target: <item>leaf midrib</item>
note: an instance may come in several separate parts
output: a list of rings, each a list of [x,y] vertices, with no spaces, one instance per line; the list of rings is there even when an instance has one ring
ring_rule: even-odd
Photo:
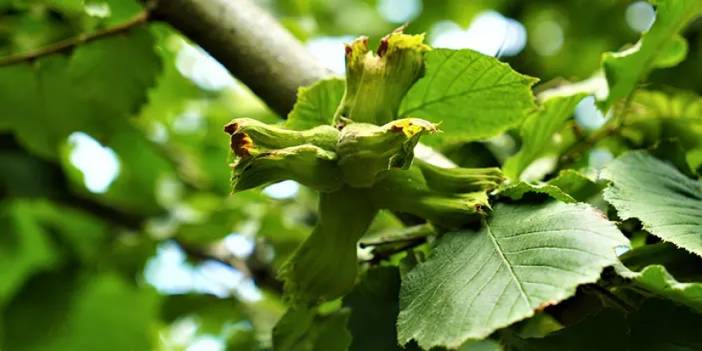
[[[513,280],[516,284],[519,290],[521,296],[526,304],[528,309],[531,309],[531,305],[529,297],[527,295],[521,282],[517,277],[508,258],[504,255],[501,246],[492,232],[489,224],[485,220],[484,223],[488,236],[493,244],[499,256],[503,262],[506,266]]]
[[[426,108],[427,106],[442,102],[448,100],[466,95],[473,94],[479,92],[488,91],[493,89],[500,88],[512,85],[518,85],[522,83],[519,81],[510,81],[510,82],[488,86],[481,88],[472,88],[467,90],[452,94],[448,94],[433,100],[426,101],[419,105],[409,109],[402,111],[401,115],[406,115],[412,112]]]

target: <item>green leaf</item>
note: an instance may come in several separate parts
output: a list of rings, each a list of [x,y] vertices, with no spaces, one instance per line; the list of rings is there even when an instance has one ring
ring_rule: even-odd
[[[14,324],[7,323],[5,326],[8,338],[4,340],[9,349],[37,351],[60,351],[93,350],[117,351],[132,350],[150,350],[156,340],[155,328],[158,309],[158,297],[155,292],[148,288],[137,288],[128,284],[120,277],[111,273],[93,275],[86,279],[78,279],[83,283],[75,289],[69,279],[52,281],[51,288],[39,293],[28,291],[11,314]],[[45,283],[50,279],[42,279],[39,283]],[[55,294],[59,296],[58,300],[52,296],[46,296]],[[35,328],[38,322],[42,323],[40,328]],[[49,305],[44,300],[53,301]],[[71,301],[64,301],[68,296]],[[65,294],[73,292],[70,297]],[[68,290],[64,285],[71,286]]]
[[[545,194],[557,200],[568,203],[577,202],[579,201],[584,202],[590,198],[598,194],[602,187],[584,175],[572,169],[567,169],[560,172],[557,177],[546,182],[530,183],[522,181],[504,186],[500,189],[498,194],[509,197],[514,200],[519,200],[529,193]]]
[[[563,329],[565,327],[560,320],[553,316],[558,313],[557,312],[553,314],[549,313],[551,311],[542,311],[536,314],[532,317],[524,321],[511,331],[515,329],[515,336],[523,338],[542,338],[556,331]],[[579,304],[587,305],[587,301],[583,298]],[[563,320],[563,324],[568,321]]]
[[[435,346],[457,347],[467,340],[484,338],[496,330],[533,315],[536,310],[558,303],[572,295],[578,285],[595,282],[603,268],[617,262],[615,247],[629,244],[617,228],[598,211],[584,204],[549,203],[529,206],[497,205],[491,217],[479,232],[465,231],[446,234],[433,250],[431,257],[406,275],[402,283],[398,324],[398,339],[403,344],[414,338],[423,349]]]
[[[572,96],[554,97],[549,99],[536,111],[530,114],[520,128],[520,133],[522,145],[518,153],[512,156],[505,161],[503,168],[504,174],[508,177],[514,179],[518,179],[520,174],[536,159],[547,151],[552,139],[554,133],[558,131],[566,120],[571,117],[576,106],[585,96],[585,94],[577,94]]]
[[[686,26],[702,12],[702,1],[696,0],[659,0],[655,2],[656,8],[656,19],[650,30],[643,34],[640,40],[632,47],[617,53],[606,53],[603,57],[603,64],[609,87],[609,94],[603,105],[605,110],[618,100],[629,96],[639,82],[654,68],[662,68],[674,66],[685,58],[687,50],[687,43],[679,34]]]
[[[346,325],[349,315],[349,310],[343,310],[337,311],[328,315],[319,315],[315,309],[295,309],[291,308],[283,316],[276,325],[273,331],[273,341],[274,349],[278,350],[295,351],[343,351],[347,350],[351,341],[351,336],[346,329]]]
[[[58,329],[63,325],[70,311],[71,304],[74,296],[79,287],[77,283],[79,279],[75,270],[66,270],[57,272],[43,272],[34,276],[24,284],[21,291],[3,309],[0,331],[0,347],[4,350],[36,350],[47,349],[46,344],[50,343],[49,338],[54,338]]]
[[[165,298],[161,308],[163,320],[172,326],[183,320],[193,320],[197,326],[196,336],[207,335],[219,336],[224,339],[228,345],[237,345],[226,350],[259,350],[256,345],[255,331],[244,325],[250,322],[249,312],[241,302],[234,298],[220,298],[213,295],[193,294],[184,294],[182,295],[170,295]],[[174,333],[179,333],[176,327]]]
[[[471,340],[463,344],[457,351],[502,351],[503,349],[501,345],[496,341],[489,339],[482,340]]]
[[[690,168],[698,175],[702,175],[702,147],[699,147],[692,150],[687,153],[686,159]]]
[[[212,194],[200,194],[191,198],[186,204],[204,215],[181,224],[177,231],[177,237],[179,242],[183,243],[187,246],[202,247],[222,239],[231,233],[233,229],[237,230],[246,222],[264,215],[270,215],[279,221],[284,220],[285,214],[280,212],[280,207],[269,203],[267,197],[260,192],[251,191],[238,193],[234,196],[225,198]],[[287,228],[275,228],[280,232],[276,239],[284,240],[291,230]],[[266,236],[265,224],[261,223],[262,228],[257,229],[257,235],[262,238]]]
[[[625,265],[625,268],[635,271],[641,271],[649,266],[656,265],[660,265],[665,267],[667,271],[679,280],[690,281],[702,281],[702,257],[698,256],[667,242],[659,242],[654,244],[647,244],[635,247],[619,256],[620,261]],[[621,270],[621,265],[616,265],[615,268]]]
[[[225,323],[229,322],[233,323],[245,317],[242,311],[243,309],[240,302],[233,298],[220,298],[213,295],[193,294],[178,294],[165,297],[161,307],[161,315],[163,320],[170,323],[189,315],[196,315],[205,322],[201,327],[209,332],[213,332],[221,327]]]
[[[130,31],[128,35],[115,36],[85,45],[79,46],[71,56],[68,69],[72,84],[81,92],[78,96],[95,106],[100,114],[92,117],[99,120],[111,117],[126,117],[137,112],[141,105],[147,101],[147,90],[154,85],[157,76],[161,70],[161,61],[154,49],[155,41],[152,34],[145,27]]]
[[[702,313],[702,283],[693,282],[687,283],[678,282],[662,265],[652,265],[647,267],[640,272],[635,272],[627,269],[622,266],[617,266],[618,273],[624,277],[632,280],[633,284],[638,287],[681,304],[686,305]]]
[[[688,178],[668,164],[655,158],[643,151],[635,151],[626,153],[608,164],[601,173],[601,177],[613,183],[605,190],[604,198],[617,209],[620,219],[639,218],[645,230],[665,241],[670,242],[702,257],[702,182]]]
[[[577,202],[574,198],[556,186],[548,183],[542,183],[538,184],[521,181],[520,182],[507,185],[499,190],[499,194],[510,198],[513,200],[519,200],[529,193],[544,194],[559,201],[567,203],[573,203]]]
[[[20,99],[12,99],[20,97],[10,93],[8,97],[13,100],[7,101],[4,94],[0,99],[3,106],[8,105],[13,106],[5,117],[21,143],[31,151],[45,157],[54,157],[59,146],[72,130],[91,130],[89,119],[92,112],[88,105],[83,103],[71,103],[78,95],[70,94],[73,88],[65,68],[68,64],[68,60],[61,56],[53,56],[38,61],[32,66],[13,66],[0,68],[0,92],[12,89],[16,86],[20,86],[23,94],[28,94]]]
[[[366,351],[376,350],[391,351],[395,350],[399,351],[406,349],[398,345],[397,340],[396,322],[399,305],[398,297],[400,288],[400,273],[396,267],[378,267],[369,270],[357,286],[343,300],[344,306],[349,307],[351,311],[348,323],[348,328],[352,336],[352,342],[349,348],[350,351]]]
[[[122,23],[130,19],[139,13],[142,7],[138,1],[132,0],[103,0],[108,5],[110,10],[110,14],[109,18],[105,20],[105,25],[111,26]],[[87,1],[87,3],[98,3],[103,2],[98,0]]]
[[[496,135],[520,123],[535,106],[531,87],[537,80],[514,71],[506,64],[500,62],[496,59],[471,50],[458,50],[436,49],[425,54],[426,64],[426,74],[410,90],[402,102],[400,116],[421,118],[438,123],[444,132],[426,140],[430,144],[482,139]]]
[[[22,64],[0,68],[0,105],[11,107],[5,112],[0,128],[13,128],[20,142],[32,151],[42,156],[50,158],[55,157],[60,146],[71,132],[80,131],[89,133],[99,138],[110,136],[116,123],[123,123],[123,119],[134,113],[146,100],[147,90],[153,83],[160,68],[160,61],[153,48],[153,38],[146,29],[136,29],[127,34],[113,37],[79,46],[70,57],[55,55],[40,59],[32,64]]]
[[[638,351],[692,351],[702,349],[702,340],[699,333],[699,327],[702,323],[702,314],[695,313],[687,308],[665,300],[649,299],[637,310],[629,318],[631,328],[630,341],[630,349]]]
[[[4,197],[9,197],[20,198],[50,196],[56,193],[56,184],[58,180],[55,176],[55,172],[52,172],[52,164],[27,153],[22,150],[6,150],[0,151],[0,162],[3,166],[2,172],[0,172],[0,187],[4,193]]]
[[[702,98],[692,91],[680,90],[665,91],[647,90],[638,90],[633,96],[632,103],[636,108],[631,114],[627,116],[627,123],[631,117],[635,120],[642,119],[680,119],[692,121],[699,120],[702,109]]]
[[[0,238],[0,274],[2,278],[0,282],[0,308],[9,300],[29,277],[35,272],[50,268],[56,262],[59,257],[41,224],[33,213],[31,202],[19,201],[5,204],[0,210],[0,223],[4,233]]]
[[[627,316],[615,310],[604,310],[589,318],[569,327],[553,333],[544,338],[536,339],[524,339],[515,341],[514,349],[522,351],[550,351],[571,350],[575,351],[604,350],[620,350],[653,351],[669,350],[688,351],[699,350],[702,345],[702,340],[699,336],[699,325],[702,321],[702,315],[693,312],[684,307],[665,300],[649,299],[644,301],[638,309]]]
[[[595,315],[567,328],[555,332],[543,338],[525,339],[523,347],[516,348],[523,351],[559,351],[563,350],[576,351],[607,350],[628,350],[628,341],[627,337],[628,329],[627,322],[622,314],[613,310],[604,310]]]
[[[33,275],[53,268],[61,262],[67,254],[75,256],[77,262],[93,264],[102,252],[102,244],[106,233],[106,226],[100,220],[72,208],[62,207],[44,200],[18,200],[4,204],[0,210],[0,222],[6,231],[0,239],[0,274],[3,278],[0,282],[0,308]]]
[[[12,129],[16,119],[24,113],[27,113],[26,107],[34,105],[37,88],[37,84],[32,75],[32,71],[23,66],[16,65],[0,68],[0,101],[3,107],[2,116],[0,119],[0,130]]]
[[[334,114],[341,100],[344,93],[345,85],[344,79],[338,78],[327,78],[319,81],[309,86],[299,88],[296,101],[292,111],[288,115],[286,127],[296,130],[303,130],[312,128],[321,125],[331,125],[333,120]]]
[[[94,278],[76,297],[76,302],[57,342],[49,349],[54,350],[87,350],[91,349],[112,350],[144,350],[149,349],[155,339],[151,331],[154,325],[158,305],[155,293],[149,290],[138,290],[128,285],[117,276],[105,275]]]
[[[578,201],[585,202],[593,197],[598,196],[604,187],[604,185],[596,183],[596,182],[585,175],[573,169],[567,169],[560,171],[557,177],[548,181],[549,184],[556,186],[569,195]]]
[[[77,13],[83,10],[83,4],[81,0],[46,0],[42,2],[48,3],[48,4],[57,8],[63,11]]]
[[[91,264],[104,255],[103,248],[104,239],[108,237],[107,225],[103,221],[88,214],[73,208],[61,206],[47,201],[35,201],[24,205],[31,209],[31,213],[52,233],[54,238],[60,239],[62,244],[70,247],[72,254],[85,263]]]
[[[693,92],[685,91],[678,91],[666,92],[646,90],[639,90],[633,95],[631,103],[631,113],[627,114],[620,134],[639,148],[650,147],[665,139],[674,139],[680,143],[684,150],[688,150],[702,146],[702,98]]]

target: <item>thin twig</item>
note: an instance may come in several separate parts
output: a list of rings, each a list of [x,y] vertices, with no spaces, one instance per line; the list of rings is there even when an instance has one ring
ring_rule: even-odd
[[[359,245],[362,248],[373,246],[382,246],[392,244],[396,244],[405,242],[409,242],[417,240],[422,240],[429,236],[436,235],[436,232],[432,225],[427,223],[403,228],[396,232],[370,240],[360,242]]]
[[[413,240],[402,242],[402,245],[400,245],[389,247],[382,246],[376,247],[371,251],[372,258],[361,261],[368,263],[372,265],[377,264],[382,261],[388,259],[392,256],[401,252],[406,251],[421,245],[427,241],[427,237],[420,237]]]
[[[123,33],[148,22],[149,15],[148,11],[142,11],[137,15],[124,23],[100,30],[93,33],[82,34],[75,37],[56,42],[47,46],[31,51],[7,56],[0,59],[0,67],[25,62],[32,61],[38,58],[72,49],[76,46],[99,39]]]
[[[373,246],[382,246],[392,244],[396,244],[415,241],[418,240],[425,240],[428,234],[418,234],[402,237],[380,238],[376,240],[360,242],[359,244],[360,248],[365,248]]]
[[[175,238],[174,240],[189,257],[203,261],[210,260],[215,261],[234,268],[238,270],[247,277],[252,277],[252,274],[246,263],[242,260],[234,258],[224,258],[209,252],[209,250],[189,245],[181,240]]]
[[[624,124],[624,119],[629,110],[629,108],[633,94],[630,94],[623,103],[621,108],[611,120],[612,124],[608,123],[591,135],[576,142],[565,150],[559,160],[559,169],[569,164],[577,159],[587,150],[595,145],[602,140],[618,133]]]
[[[615,126],[610,126],[608,127],[604,127],[599,130],[591,135],[590,137],[582,139],[578,142],[572,145],[565,151],[561,157],[560,162],[563,164],[567,164],[579,158],[585,151],[604,139],[617,133],[619,128]]]
[[[582,286],[585,288],[590,290],[599,296],[604,300],[609,302],[614,305],[622,309],[627,312],[631,312],[635,310],[635,307],[630,304],[613,293],[609,290],[595,283],[596,284],[589,284]]]
[[[254,259],[245,260],[229,255],[225,257],[217,254],[208,248],[204,247],[192,246],[177,238],[173,238],[176,244],[191,258],[200,261],[214,261],[236,269],[245,276],[252,279],[258,286],[281,293],[283,288],[281,282],[276,279],[275,274],[271,271],[271,267],[267,265],[263,265],[258,261]]]
[[[376,264],[383,260],[385,260],[398,253],[414,248],[427,242],[428,238],[437,234],[435,228],[428,223],[417,225],[403,228],[399,230],[393,230],[389,233],[372,240],[364,241],[359,243],[360,248],[373,247],[371,251],[372,258],[363,261],[372,264]]]

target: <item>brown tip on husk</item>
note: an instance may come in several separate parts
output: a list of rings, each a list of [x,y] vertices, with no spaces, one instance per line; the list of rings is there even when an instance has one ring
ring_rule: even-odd
[[[238,128],[238,124],[236,122],[232,122],[225,125],[224,130],[224,132],[230,135],[232,135],[236,132]]]
[[[380,58],[381,57],[387,52],[388,46],[388,36],[384,36],[381,40],[379,46],[377,50],[377,54]]]
[[[250,151],[253,146],[253,142],[251,138],[247,134],[243,133],[237,133],[231,135],[231,143],[230,145],[233,152],[238,156],[244,158],[251,156],[251,152]]]

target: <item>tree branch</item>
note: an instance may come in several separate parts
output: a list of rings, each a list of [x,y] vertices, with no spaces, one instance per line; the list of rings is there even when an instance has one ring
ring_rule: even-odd
[[[269,14],[248,0],[161,0],[150,3],[153,18],[167,22],[199,45],[221,63],[235,76],[245,84],[276,112],[284,116],[290,111],[295,101],[298,87],[310,84],[331,73],[317,62],[296,39]]]
[[[252,279],[259,286],[279,293],[283,292],[283,283],[275,278],[275,274],[270,266],[262,264],[252,257],[248,260],[243,260],[231,255],[224,257],[220,256],[206,248],[197,247],[190,245],[179,239],[173,238],[176,243],[190,258],[202,261],[211,260],[234,268],[247,277]]]
[[[112,27],[107,28],[91,33],[84,34],[54,43],[48,46],[31,51],[8,56],[0,58],[0,67],[34,60],[41,57],[69,50],[78,45],[106,37],[123,33],[128,31],[135,27],[145,24],[148,20],[149,15],[147,11],[143,11],[128,21]]]

